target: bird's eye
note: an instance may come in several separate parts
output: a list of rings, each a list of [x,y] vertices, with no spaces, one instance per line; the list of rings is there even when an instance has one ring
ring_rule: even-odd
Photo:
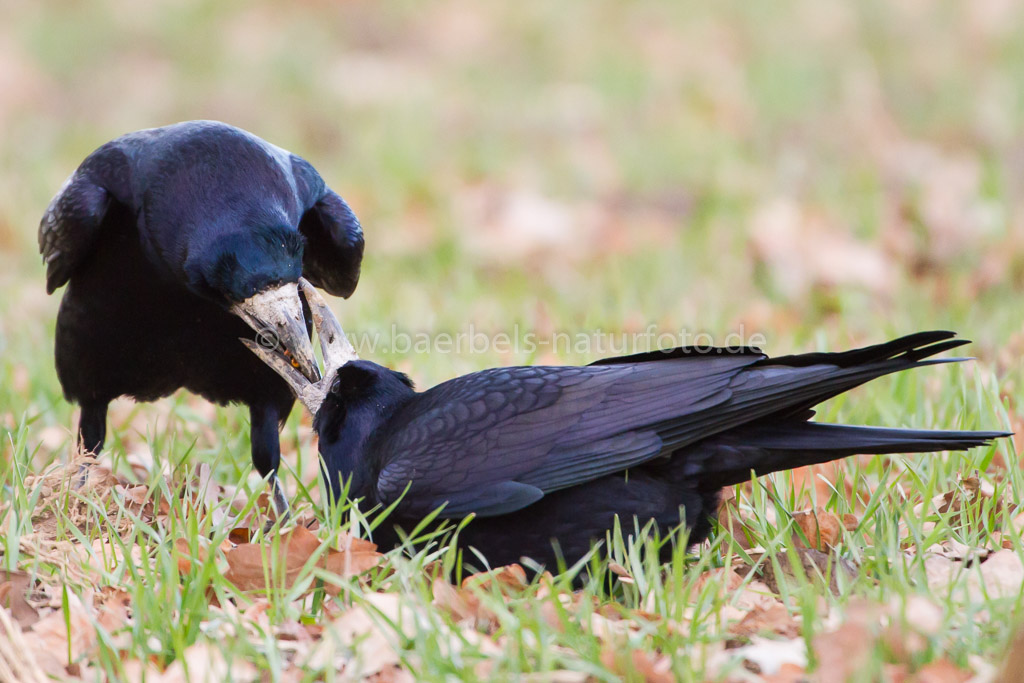
[[[292,367],[297,369],[300,367],[300,363],[296,359],[289,350],[285,349],[283,353],[284,355],[289,361]]]

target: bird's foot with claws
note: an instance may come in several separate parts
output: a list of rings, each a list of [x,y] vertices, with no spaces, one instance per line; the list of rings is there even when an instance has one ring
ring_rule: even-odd
[[[274,508],[275,518],[267,521],[263,530],[264,534],[269,534],[273,529],[282,527],[290,521],[291,517],[291,512],[287,497],[285,493],[282,485],[276,473],[272,474],[269,482],[272,490],[272,499]]]

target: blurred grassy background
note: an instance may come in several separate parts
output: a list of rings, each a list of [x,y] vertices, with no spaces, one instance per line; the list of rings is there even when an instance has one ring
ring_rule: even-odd
[[[1024,429],[1024,304],[1024,5],[1014,0],[857,0],[777,0],[772,3],[561,0],[401,2],[129,0],[2,0],[0,12],[0,527],[30,529],[24,474],[68,457],[75,417],[61,395],[51,360],[58,296],[47,296],[35,239],[37,223],[50,198],[89,151],[126,131],[209,117],[241,126],[310,160],[359,214],[368,237],[364,275],[354,298],[334,305],[349,332],[388,335],[394,325],[403,332],[583,333],[706,332],[722,344],[735,332],[777,354],[871,343],[921,329],[948,327],[972,339],[976,364],[929,369],[881,380],[821,409],[821,419],[896,426]],[[837,512],[858,512],[859,495],[883,481],[879,506],[843,552],[861,565],[855,592],[894,606],[914,592],[941,604],[942,624],[928,657],[949,653],[962,666],[976,654],[995,662],[1009,639],[1021,599],[983,600],[934,588],[920,551],[936,542],[1019,547],[1018,507],[1004,508],[992,529],[956,529],[949,519],[936,527],[928,503],[979,469],[984,483],[1020,506],[1021,479],[1011,441],[990,452],[843,462],[858,495],[797,475],[782,477],[778,519],[805,505],[806,482]],[[141,460],[154,487],[162,467],[179,467],[173,480],[190,482],[195,463],[212,463],[218,483],[237,484],[250,468],[246,411],[179,395],[150,405],[113,405],[105,455],[121,473]],[[206,603],[210,584],[224,581],[212,560],[182,590],[169,547],[138,538],[130,541],[163,559],[169,592],[146,581],[120,581],[135,596],[133,656],[159,655],[166,663],[200,640],[261,663],[275,651],[196,632],[201,619],[221,619]],[[410,373],[422,386],[495,364],[591,361],[597,354],[574,348],[425,354],[385,347],[365,355]],[[282,437],[286,485],[316,487],[316,455],[307,421],[295,411]],[[513,621],[543,646],[537,658],[550,668],[554,642],[580,649],[583,664],[598,657],[572,629],[563,638],[518,608]],[[802,595],[805,637],[825,627],[820,590],[783,581],[782,596]],[[707,618],[692,629],[644,642],[668,653],[697,640],[719,619],[719,603],[701,601]],[[189,506],[165,533],[201,536],[213,516]],[[694,602],[688,580],[656,596],[668,615]],[[6,548],[7,567],[39,565],[30,552]],[[768,530],[766,493],[755,487],[754,517]],[[412,649],[437,655],[437,630],[429,629]],[[496,672],[532,669],[514,653]],[[168,626],[165,614],[177,603],[183,618]],[[450,674],[453,657],[427,662]],[[706,553],[686,576],[718,560]],[[264,485],[250,472],[252,497]],[[286,605],[274,620],[296,617]]]
[[[93,148],[124,132],[188,119],[215,118],[240,126],[309,159],[363,219],[368,245],[363,279],[354,298],[335,307],[350,331],[458,331],[470,323],[486,331],[643,331],[650,323],[667,332],[762,333],[775,354],[875,341],[922,328],[952,328],[971,338],[985,376],[996,376],[1016,421],[1024,346],[1020,297],[1024,275],[1024,46],[1024,8],[1012,0],[864,2],[785,0],[768,4],[741,2],[414,2],[35,2],[8,0],[0,12],[0,365],[0,426],[13,431],[26,417],[49,452],[66,441],[72,417],[52,370],[52,332],[58,297],[46,297],[34,237],[39,216],[64,179]],[[424,384],[498,363],[593,360],[585,352],[419,354],[380,349],[374,359],[396,365]],[[219,428],[206,430],[199,449],[246,448]],[[937,370],[919,381],[941,387],[950,377]],[[882,408],[867,406],[854,416],[879,421]],[[189,401],[207,428],[218,418]],[[113,433],[134,410],[114,412]]]

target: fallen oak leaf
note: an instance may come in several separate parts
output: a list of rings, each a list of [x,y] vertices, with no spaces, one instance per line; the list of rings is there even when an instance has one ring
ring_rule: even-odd
[[[480,599],[468,590],[457,588],[448,583],[445,579],[438,577],[433,580],[432,585],[433,604],[446,612],[457,622],[472,620],[474,623],[481,615]]]
[[[676,679],[671,670],[671,659],[663,654],[657,654],[638,649],[625,652],[611,642],[606,642],[601,653],[601,662],[605,667],[624,680],[641,680],[647,683],[674,683]]]
[[[369,541],[355,537],[348,533],[344,533],[340,535],[341,541],[339,549],[329,548],[320,566],[331,574],[346,578],[359,575],[377,566],[382,560],[384,554],[377,552],[377,545]],[[337,594],[337,590],[341,586],[328,582],[326,589],[329,594]],[[311,531],[305,531],[311,536]]]
[[[791,662],[784,662],[777,671],[771,674],[762,675],[761,683],[803,683],[808,680],[806,673],[804,668]]]
[[[1013,538],[1010,536],[997,531],[990,534],[989,539],[991,544],[994,548],[1009,549],[1013,549]]]
[[[911,679],[910,668],[907,663],[901,662],[897,663],[887,662],[882,665],[882,680],[888,683],[907,683],[910,681],[917,682],[917,677]]]
[[[973,677],[972,673],[964,670],[954,664],[946,658],[942,658],[925,665],[917,671],[914,679],[915,683],[964,683]]]
[[[620,564],[611,561],[608,566],[609,571],[610,571],[617,576],[620,582],[628,584],[634,584],[635,580],[628,570]]]
[[[764,578],[767,585],[773,593],[779,593],[779,575],[792,579],[800,572],[810,581],[824,584],[827,580],[827,588],[834,594],[838,595],[840,591],[838,575],[843,575],[848,582],[855,581],[859,574],[856,565],[847,559],[811,548],[793,547],[793,551],[800,563],[800,570],[794,567],[788,553],[779,554],[772,562],[767,562],[764,566]]]
[[[197,539],[201,542],[197,547],[195,556],[192,554],[189,540],[181,537],[174,539],[172,554],[176,561],[178,569],[180,574],[187,574],[191,572],[193,559],[201,562],[205,562],[207,557],[206,549],[202,543],[205,539]]]
[[[1024,670],[1024,628],[1019,628],[1010,643],[1004,660],[998,671],[993,679],[994,683],[1012,683],[1017,680],[1019,673]]]
[[[985,596],[1002,597],[1012,597],[1020,593],[1024,584],[1024,563],[1015,551],[1003,549],[992,553],[978,563],[972,564],[952,560],[941,555],[931,554],[925,557],[924,564],[928,586],[932,591],[939,592],[945,591],[959,580],[963,573],[967,573],[966,591],[971,600],[981,599]]]
[[[816,635],[811,643],[816,662],[815,682],[820,683],[845,683],[855,674],[861,672],[869,665],[876,641],[874,632],[870,625],[878,623],[879,609],[867,603],[858,601],[850,603],[847,609],[847,620],[833,631]]]
[[[820,551],[824,551],[836,547],[841,537],[841,530],[844,526],[844,522],[839,519],[836,515],[823,508],[818,507],[813,510],[794,513],[793,517],[810,547]],[[798,536],[797,540],[803,544],[804,540]]]
[[[0,674],[5,680],[16,681],[20,683],[45,683],[50,680],[46,673],[35,660],[27,641],[26,635],[10,615],[6,608],[0,606]]]
[[[269,579],[271,583],[280,580],[285,588],[291,588],[306,565],[316,553],[321,553],[315,562],[315,566],[343,579],[358,575],[379,564],[383,555],[376,551],[376,545],[371,542],[345,535],[342,542],[348,549],[340,550],[328,547],[321,550],[324,544],[309,530],[301,526],[283,533],[266,544],[243,543],[225,553],[229,568],[224,576],[241,590],[265,590]],[[339,584],[328,580],[326,588],[332,594],[341,589]]]
[[[748,638],[759,633],[770,632],[789,639],[798,637],[800,633],[800,627],[788,610],[781,602],[767,607],[757,606],[740,621],[731,625],[729,631],[740,638]]]
[[[980,565],[980,577],[972,574],[969,580],[969,587],[979,594],[1004,597],[1011,597],[1019,595],[1024,585],[1024,563],[1016,552],[1011,550],[1000,550],[991,554]]]
[[[410,672],[397,665],[395,665],[390,668],[381,671],[362,679],[367,683],[415,683],[416,680]]]
[[[252,538],[252,530],[247,527],[234,527],[229,533],[227,539],[229,541],[234,545],[238,545],[251,542]]]
[[[412,638],[419,620],[416,609],[398,595],[386,593],[373,593],[366,596],[363,604],[356,605],[346,610],[338,617],[325,626],[321,639],[302,666],[311,670],[331,668],[351,681],[370,676],[401,664],[401,656],[396,641],[404,637]],[[381,621],[398,626],[397,632],[381,626]]]
[[[806,643],[803,639],[775,640],[753,635],[750,644],[731,651],[733,655],[741,658],[746,669],[755,673],[769,676],[778,674],[786,664],[802,669],[806,667],[807,663]]]
[[[40,667],[50,676],[62,679],[67,678],[67,668],[75,663],[94,648],[98,641],[98,635],[89,616],[88,610],[77,595],[68,591],[66,609],[54,611],[31,626],[29,630],[33,636],[27,640],[30,649]]]
[[[148,669],[145,680],[160,683],[220,683],[224,681],[235,681],[241,683],[258,680],[259,673],[255,665],[241,658],[228,660],[219,649],[208,643],[200,641],[188,647],[181,658],[175,660],[162,672],[153,672]]]
[[[519,564],[511,564],[487,571],[477,573],[465,578],[461,584],[464,589],[474,587],[484,591],[490,590],[495,583],[503,593],[507,588],[516,591],[520,591],[528,586],[525,570]]]
[[[30,626],[40,619],[37,611],[27,602],[26,597],[33,584],[31,577],[25,572],[17,571],[12,572],[0,571],[0,607],[6,608],[14,619],[23,629]]]
[[[103,628],[111,635],[128,625],[131,597],[125,590],[112,586],[101,587],[93,600],[93,605],[97,612],[96,623]]]
[[[311,643],[319,639],[323,631],[324,627],[318,624],[304,624],[295,620],[288,620],[274,627],[273,632],[278,640]]]

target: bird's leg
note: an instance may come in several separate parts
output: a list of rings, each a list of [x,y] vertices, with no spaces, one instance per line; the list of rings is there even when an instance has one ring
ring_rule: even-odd
[[[272,491],[272,497],[277,515],[277,520],[269,522],[266,526],[265,531],[269,531],[275,524],[279,523],[283,524],[289,520],[291,515],[289,504],[282,484],[275,471],[270,480]]]
[[[290,514],[289,503],[277,475],[280,459],[280,439],[278,430],[279,416],[278,411],[275,407],[267,405],[250,405],[251,431],[251,451],[253,463],[260,475],[269,479],[278,523],[286,521]],[[275,524],[270,522],[268,529]]]
[[[82,403],[78,434],[78,449],[80,453],[98,455],[101,450],[105,440],[108,403],[103,402]],[[83,462],[79,468],[74,488],[79,489],[86,483],[88,476],[88,468],[91,462]]]

